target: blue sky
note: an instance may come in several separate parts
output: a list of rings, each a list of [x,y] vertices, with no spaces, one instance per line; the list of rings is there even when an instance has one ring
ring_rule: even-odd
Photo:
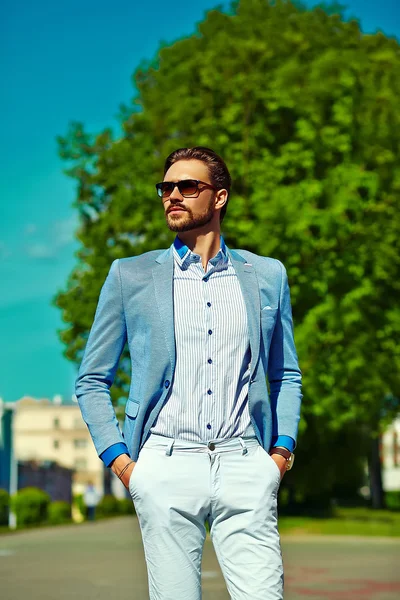
[[[57,330],[63,327],[59,311],[50,304],[57,291],[61,289],[76,261],[74,253],[78,247],[73,235],[78,222],[72,204],[74,197],[74,183],[63,174],[64,165],[57,155],[56,136],[65,133],[71,120],[83,121],[89,131],[97,132],[107,126],[118,128],[116,117],[121,102],[128,103],[133,94],[131,75],[141,60],[153,57],[161,40],[169,42],[193,32],[207,10],[225,2],[206,0],[147,1],[141,2],[117,0],[112,3],[101,0],[52,0],[4,0],[0,17],[0,57],[2,88],[0,99],[0,127],[2,142],[0,146],[0,331],[0,397],[7,401],[18,399],[22,396],[49,397],[59,393],[68,398],[73,392],[76,368],[63,357],[63,346],[58,339]],[[359,18],[364,31],[373,32],[380,29],[389,35],[400,37],[399,0],[348,0],[348,13]]]

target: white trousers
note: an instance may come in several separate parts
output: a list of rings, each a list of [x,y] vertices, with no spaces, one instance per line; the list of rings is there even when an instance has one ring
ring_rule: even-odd
[[[150,600],[201,600],[201,560],[206,533],[205,522],[209,521],[211,539],[232,600],[283,600],[283,566],[277,522],[277,494],[280,482],[280,473],[276,464],[255,438],[233,438],[202,444],[152,434],[142,448],[129,482],[129,488],[135,507],[141,530],[148,574]]]

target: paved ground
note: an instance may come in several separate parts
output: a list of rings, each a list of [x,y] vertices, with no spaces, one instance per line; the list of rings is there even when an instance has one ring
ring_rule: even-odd
[[[139,528],[135,517],[122,517],[99,522],[24,531],[0,536],[0,599],[7,600],[148,600],[146,573]],[[330,537],[283,537],[282,542],[286,574],[285,600],[303,600],[307,598],[315,600],[393,600],[400,597],[400,541],[393,539]],[[203,600],[229,600],[211,542],[207,539],[203,559]]]

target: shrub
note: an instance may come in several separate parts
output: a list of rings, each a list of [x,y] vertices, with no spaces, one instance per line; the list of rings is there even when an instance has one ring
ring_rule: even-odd
[[[78,494],[73,497],[73,502],[76,506],[83,517],[86,517],[86,508],[83,497],[83,494]]]
[[[20,490],[11,497],[11,506],[16,515],[17,521],[17,526],[21,526],[41,523],[47,521],[47,511],[51,500],[49,495],[41,489],[33,487],[28,487]]]
[[[127,498],[123,498],[118,500],[119,510],[119,514],[124,515],[128,515],[135,514],[134,504],[133,504],[132,500],[131,500]]]
[[[400,491],[389,491],[385,493],[385,502],[388,509],[393,510],[400,510]]]
[[[8,518],[10,499],[9,495],[7,491],[3,489],[0,489],[0,525],[7,525],[8,523]]]
[[[53,524],[57,524],[66,523],[71,521],[71,505],[64,501],[54,501],[49,504],[48,509],[48,519],[49,523]]]
[[[103,517],[117,515],[119,514],[119,504],[118,499],[111,495],[104,495],[100,501],[97,506],[97,515]]]

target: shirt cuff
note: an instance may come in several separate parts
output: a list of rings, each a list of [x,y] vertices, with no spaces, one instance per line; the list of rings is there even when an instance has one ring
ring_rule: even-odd
[[[109,467],[115,458],[122,454],[127,454],[129,457],[129,453],[126,444],[121,442],[116,443],[110,446],[104,451],[99,455],[107,467]]]
[[[292,453],[295,447],[295,441],[292,437],[284,435],[279,435],[281,436],[276,436],[272,438],[272,442],[271,447],[279,446],[283,447],[287,449]]]

